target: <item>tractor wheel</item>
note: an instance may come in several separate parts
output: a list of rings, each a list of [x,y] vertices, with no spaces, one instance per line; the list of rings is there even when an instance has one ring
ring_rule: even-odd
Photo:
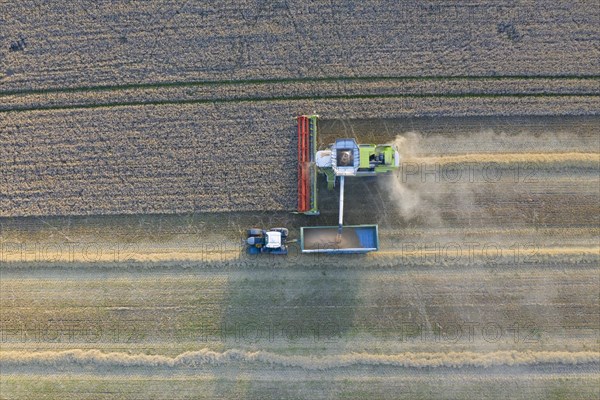
[[[277,231],[281,233],[283,237],[284,236],[287,237],[289,232],[287,228],[279,227],[281,228],[274,228],[270,229],[273,231]]]
[[[250,236],[262,236],[262,230],[257,228],[252,228],[247,230],[247,235]]]
[[[261,251],[257,248],[253,246],[249,246],[247,250],[248,254],[253,255],[259,254],[260,252]]]

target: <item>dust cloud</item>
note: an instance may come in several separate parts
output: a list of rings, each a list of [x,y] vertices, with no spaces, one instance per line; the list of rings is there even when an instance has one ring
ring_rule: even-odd
[[[489,130],[483,130],[478,134],[456,137],[429,136],[413,131],[398,135],[392,144],[400,153],[400,168],[393,174],[382,177],[378,181],[398,215],[405,222],[434,227],[441,227],[454,224],[458,221],[470,226],[474,221],[488,218],[504,203],[530,197],[529,192],[543,192],[552,188],[552,181],[545,181],[548,171],[570,171],[575,174],[599,168],[600,154],[589,148],[564,141],[561,135],[550,134],[538,137],[524,133],[512,136],[502,132],[497,134]],[[548,142],[559,147],[548,148]],[[535,143],[541,145],[536,149]]]
[[[469,218],[470,214],[478,210],[475,203],[475,189],[468,178],[464,180],[455,178],[465,174],[460,165],[456,164],[443,169],[439,163],[422,162],[420,156],[422,152],[421,144],[423,137],[414,131],[396,137],[392,144],[398,151],[400,156],[400,167],[398,171],[379,180],[380,184],[384,186],[387,193],[399,216],[407,222],[416,222],[430,226],[438,227],[444,225],[443,214],[442,210],[452,204],[452,211],[458,214],[460,218]]]

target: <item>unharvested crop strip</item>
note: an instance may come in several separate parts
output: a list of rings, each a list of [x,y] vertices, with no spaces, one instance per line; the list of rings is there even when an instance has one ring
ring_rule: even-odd
[[[210,99],[191,99],[169,100],[140,101],[113,102],[86,104],[56,105],[25,107],[20,107],[9,109],[0,109],[0,113],[37,111],[104,108],[135,106],[149,106],[197,104],[260,102],[293,101],[316,100],[334,100],[379,99],[424,98],[501,98],[520,97],[535,98],[558,97],[600,97],[600,93],[592,92],[586,93],[445,93],[439,94],[431,93],[415,94],[417,93],[394,94],[373,94],[351,95],[313,95],[291,96],[253,97],[224,98]]]
[[[472,76],[466,75],[444,76],[397,76],[329,77],[284,78],[262,79],[228,80],[187,81],[140,83],[117,85],[103,85],[60,88],[30,89],[23,89],[0,91],[0,97],[6,96],[57,93],[70,93],[100,91],[116,91],[134,89],[142,89],[163,88],[206,86],[269,84],[278,83],[307,83],[330,82],[368,82],[391,81],[439,81],[500,80],[522,79],[527,80],[593,80],[600,81],[600,75],[537,75],[533,76],[527,75],[490,75]]]

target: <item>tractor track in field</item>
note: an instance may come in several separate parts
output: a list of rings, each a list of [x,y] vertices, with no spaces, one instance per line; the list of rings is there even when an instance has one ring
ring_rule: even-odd
[[[380,99],[406,99],[411,98],[416,99],[439,98],[489,98],[487,99],[518,97],[524,98],[571,97],[600,97],[600,93],[577,93],[579,94],[565,93],[512,93],[508,94],[492,93],[472,93],[434,94],[430,93],[424,94],[406,94],[344,95],[314,96],[316,95],[295,96],[257,97],[245,97],[226,99],[204,99],[182,100],[141,101],[87,104],[65,105],[57,105],[30,107],[23,107],[8,109],[0,109],[0,113],[61,110],[86,109],[111,108],[116,107],[141,106],[184,105],[197,104],[240,103],[251,102],[255,103],[262,102],[266,102],[322,100],[357,100]]]
[[[446,76],[441,75],[437,76],[350,76],[328,77],[285,78],[265,79],[221,80],[159,82],[151,83],[138,83],[118,85],[105,85],[70,87],[62,87],[31,89],[6,90],[0,91],[0,97],[15,95],[85,92],[98,91],[116,91],[128,89],[164,88],[177,87],[207,86],[222,85],[237,85],[283,83],[309,83],[332,82],[367,82],[390,81],[472,81],[489,80],[498,81],[519,79],[520,80],[587,80],[600,81],[600,75],[480,75]]]
[[[508,76],[501,76],[357,77],[296,78],[205,81],[156,82],[156,83],[38,89],[8,90],[0,92],[0,113],[45,110],[60,110],[106,108],[124,106],[145,106],[263,102],[334,100],[403,99],[470,99],[536,98],[597,97],[600,86],[600,77],[591,75],[585,76]]]

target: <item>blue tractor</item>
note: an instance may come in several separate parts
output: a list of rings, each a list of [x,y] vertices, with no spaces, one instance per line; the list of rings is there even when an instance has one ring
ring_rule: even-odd
[[[288,229],[284,228],[273,228],[269,230],[265,230],[257,228],[252,228],[247,230],[247,237],[246,242],[248,254],[257,254],[266,253],[278,255],[286,255],[288,252],[286,242],[288,235]]]

